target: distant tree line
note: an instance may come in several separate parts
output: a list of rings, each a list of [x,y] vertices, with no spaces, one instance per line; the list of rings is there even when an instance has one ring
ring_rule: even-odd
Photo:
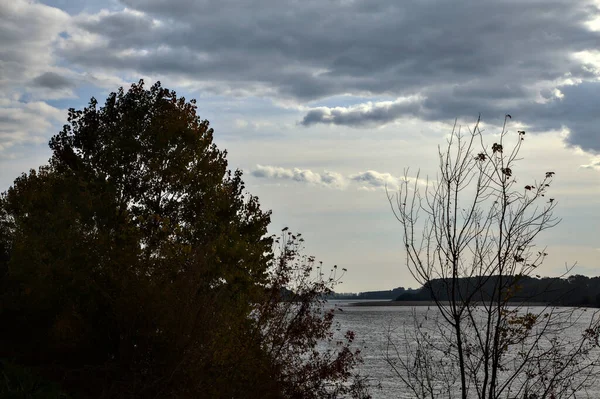
[[[566,278],[552,277],[537,278],[533,277],[515,275],[517,276],[503,276],[503,280],[509,279],[513,281],[509,284],[511,291],[505,290],[500,294],[505,296],[509,302],[519,303],[526,302],[538,302],[551,305],[562,306],[583,306],[600,307],[600,277],[589,277],[581,275],[573,275]],[[462,278],[458,280],[458,287],[455,296],[469,297],[476,290],[474,300],[489,301],[499,294],[494,289],[500,276],[477,276],[479,277]],[[448,289],[451,279],[435,279],[417,290],[403,292],[394,299],[398,301],[427,301],[435,299],[442,300],[449,300]]]
[[[406,293],[412,294],[416,294],[419,290],[410,288],[406,289],[403,287],[398,287],[391,290],[374,291],[370,291],[354,293],[336,293],[334,292],[328,295],[328,299],[333,299],[370,300],[393,300],[402,295]]]

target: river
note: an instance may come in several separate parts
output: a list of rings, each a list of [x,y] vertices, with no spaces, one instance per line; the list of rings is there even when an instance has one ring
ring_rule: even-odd
[[[401,381],[386,360],[386,348],[389,342],[388,337],[392,335],[394,343],[401,347],[406,344],[405,331],[414,329],[413,312],[418,316],[423,316],[427,312],[438,312],[434,307],[422,306],[415,307],[407,306],[352,306],[357,300],[335,300],[329,302],[328,306],[336,306],[340,308],[335,317],[336,327],[342,332],[350,329],[356,333],[356,347],[361,349],[364,363],[360,368],[361,374],[368,375],[374,383],[380,384],[380,388],[371,389],[373,398],[413,398],[414,394],[409,393]],[[582,313],[581,318],[571,330],[565,332],[574,336],[581,336],[581,332],[592,318],[593,311]],[[600,398],[600,380],[598,386],[593,387],[588,396],[576,395],[577,398],[581,397]],[[543,308],[533,307],[532,312],[539,311]]]

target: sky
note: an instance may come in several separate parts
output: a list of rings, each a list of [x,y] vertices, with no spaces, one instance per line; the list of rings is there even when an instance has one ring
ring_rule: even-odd
[[[393,191],[405,170],[435,177],[438,145],[443,145],[455,122],[467,129],[482,115],[485,142],[491,143],[498,134],[505,114],[512,114],[508,129],[527,131],[518,172],[528,179],[541,179],[547,170],[557,172],[550,191],[558,204],[555,213],[563,222],[540,235],[536,243],[550,254],[539,274],[556,276],[575,263],[572,273],[600,276],[600,2],[584,0],[189,0],[57,0],[37,1],[15,0],[0,2],[0,191],[4,191],[20,173],[44,164],[51,155],[46,142],[66,121],[67,108],[83,108],[92,96],[102,102],[110,92],[143,78],[148,84],[157,81],[189,99],[197,98],[199,115],[211,122],[218,147],[228,150],[230,167],[243,169],[248,191],[259,197],[263,208],[273,210],[271,232],[287,227],[304,235],[307,253],[315,256],[329,268],[335,264],[348,270],[336,291],[366,291],[418,286],[406,269],[400,225],[389,207],[385,187]]]

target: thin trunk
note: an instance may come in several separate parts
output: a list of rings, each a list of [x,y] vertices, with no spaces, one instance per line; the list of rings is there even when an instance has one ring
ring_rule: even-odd
[[[462,339],[460,318],[456,316],[455,323],[455,328],[457,339],[457,349],[459,357],[459,363],[461,379],[461,393],[462,399],[467,399],[466,373],[465,368],[464,355],[462,345]]]
[[[501,353],[500,347],[500,338],[502,317],[502,297],[503,279],[504,267],[506,260],[502,255],[504,232],[504,224],[508,207],[507,184],[507,178],[505,175],[501,177],[502,189],[502,210],[501,217],[499,221],[498,250],[497,258],[498,264],[498,282],[493,294],[497,294],[496,312],[497,310],[496,323],[494,327],[494,340],[492,350],[492,374],[490,383],[489,398],[494,399],[496,395],[497,375]],[[501,169],[505,166],[502,158]],[[493,310],[490,306],[490,312]]]
[[[497,293],[498,297],[497,308],[496,324],[494,327],[494,340],[492,350],[492,374],[490,383],[489,398],[494,399],[496,395],[497,376],[501,351],[499,347],[500,345],[500,332],[502,317],[501,309],[502,305],[501,290],[502,292],[502,268],[499,277],[499,287]]]

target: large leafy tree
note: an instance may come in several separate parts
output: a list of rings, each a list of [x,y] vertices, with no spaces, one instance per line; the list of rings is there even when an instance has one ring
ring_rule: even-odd
[[[21,175],[0,199],[0,356],[34,368],[80,396],[103,398],[126,397],[261,397],[317,398],[344,395],[365,396],[363,380],[354,378],[352,368],[361,360],[357,350],[351,350],[353,333],[338,338],[332,333],[333,313],[323,309],[323,300],[339,279],[314,274],[314,259],[299,255],[300,241],[288,231],[280,241],[266,235],[271,213],[262,211],[257,198],[244,193],[241,171],[229,171],[225,152],[213,145],[213,130],[197,116],[195,104],[156,84],[147,90],[141,82],[111,94],[101,108],[94,98],[84,110],[69,110],[68,124],[49,142],[53,153],[48,165]]]
[[[265,398],[280,391],[258,334],[251,328],[253,304],[262,300],[272,258],[272,239],[266,235],[270,214],[261,210],[257,198],[245,195],[240,171],[229,172],[225,153],[213,144],[213,129],[196,115],[196,105],[157,84],[146,90],[142,82],[110,95],[102,107],[93,98],[84,110],[69,110],[68,124],[49,142],[53,153],[49,165],[20,176],[0,200],[0,271],[2,290],[0,301],[0,355],[38,366],[83,395],[111,397],[124,396],[147,397],[169,393],[179,396],[242,396],[249,391]]]

